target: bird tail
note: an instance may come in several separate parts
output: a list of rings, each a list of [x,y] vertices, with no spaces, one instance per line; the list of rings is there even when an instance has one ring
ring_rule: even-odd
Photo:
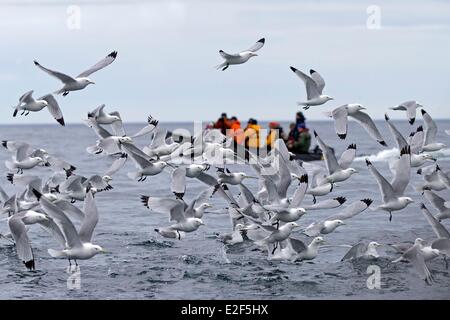
[[[57,94],[61,94],[65,92],[65,90],[63,89],[59,89],[61,90],[58,90],[52,93]]]
[[[51,257],[56,258],[64,258],[65,256],[64,252],[60,250],[48,249],[48,252]]]
[[[127,173],[127,175],[130,179],[134,180],[138,179],[141,175],[140,173],[136,171],[137,172],[131,172]]]
[[[19,110],[19,108],[17,107],[13,107],[15,108],[13,113],[13,117],[16,117]]]
[[[16,169],[14,163],[12,161],[6,160],[5,162],[5,166],[10,170],[14,170]]]
[[[228,63],[224,62],[220,64],[213,67],[216,68],[218,70],[226,66],[227,64]]]
[[[266,246],[268,243],[268,237],[265,238],[254,242],[254,243],[259,246]]]

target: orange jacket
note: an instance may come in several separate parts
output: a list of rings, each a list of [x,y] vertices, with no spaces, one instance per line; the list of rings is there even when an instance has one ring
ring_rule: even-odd
[[[245,137],[244,135],[244,131],[241,129],[241,125],[239,121],[235,121],[231,126],[229,132],[228,130],[228,135],[234,137],[234,140],[237,142],[235,143],[241,144],[243,141]]]

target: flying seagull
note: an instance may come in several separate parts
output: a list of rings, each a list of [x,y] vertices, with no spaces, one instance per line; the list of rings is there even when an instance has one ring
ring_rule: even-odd
[[[385,141],[375,124],[371,118],[368,114],[361,111],[362,110],[367,109],[359,104],[347,104],[333,110],[333,111],[327,114],[334,119],[335,125],[335,129],[337,134],[340,139],[345,139],[347,135],[348,127],[348,116],[354,119],[366,130],[368,134],[380,144],[384,146],[388,146]]]
[[[235,54],[229,54],[225,52],[222,50],[219,51],[219,53],[225,61],[222,63],[216,66],[217,70],[222,68],[222,71],[226,70],[230,65],[233,65],[242,64],[246,62],[252,57],[257,56],[255,52],[262,48],[264,46],[265,42],[265,38],[261,38],[250,48],[248,49]]]
[[[27,116],[31,112],[36,112],[41,111],[46,106],[50,113],[55,119],[59,123],[63,126],[65,125],[64,119],[60,108],[58,103],[52,94],[48,94],[44,96],[37,99],[37,100],[33,98],[33,90],[31,90],[22,95],[19,100],[19,104],[14,108],[13,117],[16,117],[19,111],[23,110],[21,114]]]
[[[110,64],[116,59],[117,55],[117,51],[113,51],[108,55],[97,63],[85,71],[84,71],[74,78],[63,73],[56,71],[44,67],[35,60],[34,64],[42,70],[47,73],[63,82],[64,86],[59,90],[54,93],[56,94],[63,94],[64,97],[71,91],[75,91],[83,89],[90,84],[95,84],[88,76],[99,70],[104,68]]]
[[[394,110],[406,111],[406,113],[408,120],[411,125],[414,124],[416,117],[416,110],[418,107],[422,107],[418,102],[413,100],[411,101],[407,101],[389,109]]]
[[[325,103],[330,100],[333,100],[333,98],[327,95],[323,95],[322,92],[325,86],[325,82],[318,72],[312,69],[310,71],[310,76],[309,76],[297,69],[291,66],[290,68],[304,83],[306,88],[307,96],[307,101],[303,102],[298,102],[297,104],[304,107],[303,109],[307,110],[311,106],[316,106],[321,105]]]

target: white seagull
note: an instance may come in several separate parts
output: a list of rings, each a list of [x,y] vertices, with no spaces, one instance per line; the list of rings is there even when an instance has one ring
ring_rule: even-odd
[[[219,51],[219,53],[225,61],[222,63],[216,66],[216,69],[222,69],[222,71],[226,70],[230,65],[233,65],[242,64],[246,62],[252,57],[257,56],[255,52],[262,48],[264,46],[265,42],[265,38],[261,38],[250,48],[244,51],[234,54],[229,54],[225,52],[222,50]]]
[[[311,106],[316,106],[324,104],[328,101],[333,100],[333,98],[327,95],[323,95],[322,92],[325,86],[325,82],[318,72],[312,69],[310,71],[310,76],[309,76],[297,69],[291,66],[290,69],[304,82],[306,89],[307,97],[307,101],[303,102],[298,102],[297,104],[304,107],[303,109],[307,110]]]
[[[22,95],[19,100],[19,104],[14,108],[13,117],[16,117],[19,111],[22,110],[24,111],[20,114],[27,116],[31,112],[36,112],[41,111],[46,106],[50,113],[55,119],[59,123],[63,126],[65,126],[64,119],[60,108],[58,103],[52,94],[48,94],[36,100],[32,96],[34,91],[32,90]]]
[[[64,86],[59,90],[54,93],[56,94],[63,94],[65,97],[71,91],[75,91],[83,89],[90,84],[95,84],[88,76],[97,71],[104,68],[110,64],[116,59],[117,55],[117,51],[113,51],[108,55],[97,63],[85,71],[84,71],[74,78],[63,73],[56,71],[51,70],[41,65],[35,60],[34,64],[42,70],[47,73],[63,82]]]
[[[389,109],[394,110],[406,111],[406,115],[410,124],[414,124],[416,117],[416,109],[423,106],[416,102],[418,101],[411,100],[413,101],[407,101]]]

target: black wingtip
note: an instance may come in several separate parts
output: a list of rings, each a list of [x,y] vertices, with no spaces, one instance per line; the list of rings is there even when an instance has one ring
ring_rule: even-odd
[[[58,118],[60,119],[56,119],[56,120],[61,126],[65,126],[65,123],[63,118]]]
[[[35,196],[39,202],[40,198],[41,200],[42,194],[40,192],[33,188],[32,191]]]
[[[122,153],[120,157],[121,158],[127,158],[128,156],[128,154],[126,153]]]
[[[149,196],[141,195],[141,198],[140,196],[141,201],[147,209],[148,207],[149,209],[148,201],[149,203]]]
[[[34,59],[34,63],[36,66],[40,66],[40,64],[35,60]]]
[[[219,50],[219,53],[224,53],[224,51],[223,50]]]
[[[385,115],[385,120],[387,121],[391,120],[390,119],[387,113]]]
[[[423,174],[422,173],[422,170],[423,169],[419,168],[416,173],[419,175]]]
[[[352,149],[356,150],[356,144],[351,144],[346,148],[348,149]]]
[[[319,136],[318,135],[316,131],[314,130],[313,132],[315,137]]]
[[[18,109],[15,109],[13,113],[13,117],[16,117],[18,112]]]
[[[113,57],[115,59],[117,56],[117,51],[115,51],[111,52],[108,56]]]
[[[371,161],[369,159],[365,159],[366,163],[367,167],[368,166],[372,165]]]
[[[424,203],[421,203],[420,206],[421,209],[427,209]]]
[[[378,141],[378,143],[385,147],[387,147],[387,145],[385,141]]]
[[[294,72],[298,71],[297,70],[297,69],[291,66],[290,65],[290,69]]]
[[[31,271],[31,270],[35,270],[35,262],[34,260],[30,260],[28,261],[23,261],[24,264],[27,269]]]
[[[12,184],[13,184],[14,178],[14,174],[10,173],[8,173],[7,176],[6,175],[8,181]]]
[[[410,120],[409,118],[409,122],[412,126],[414,124],[415,120],[415,118],[411,118]]]
[[[174,196],[175,194],[176,199],[183,200],[184,194],[186,193],[181,193],[173,192]]]
[[[7,145],[8,141],[7,140],[3,140],[1,143],[3,147],[7,148]]]
[[[423,132],[423,126],[422,125],[420,126],[416,129],[416,132]]]
[[[338,198],[334,198],[334,200],[338,201],[340,205],[341,205],[345,203],[347,199],[344,197],[336,197]]]
[[[154,231],[159,233],[159,229],[155,228]]]
[[[222,186],[223,190],[228,191],[229,189],[229,188],[226,184],[222,184]]]
[[[421,114],[423,115],[427,113],[424,109],[421,109]]]
[[[341,140],[345,140],[347,135],[348,134],[338,134],[338,136]]]
[[[369,198],[364,199],[360,200],[365,203],[368,207],[373,203],[373,200]]]
[[[300,183],[306,183],[307,185],[308,181],[308,176],[307,174],[303,174],[300,178]]]
[[[441,169],[439,165],[436,165],[436,171],[441,171]]]
[[[257,41],[258,42],[259,42],[263,44],[265,43],[265,38],[262,38]]]
[[[310,69],[310,75],[311,75],[317,72],[313,69]]]

